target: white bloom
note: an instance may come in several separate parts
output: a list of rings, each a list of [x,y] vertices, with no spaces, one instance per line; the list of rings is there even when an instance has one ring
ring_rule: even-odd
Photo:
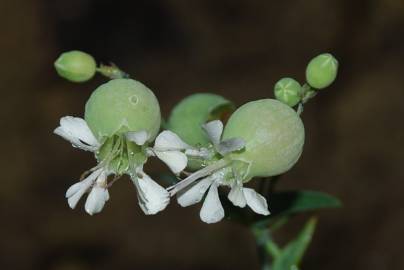
[[[69,116],[65,116],[60,119],[60,126],[55,129],[54,132],[56,134],[71,142],[73,146],[87,151],[95,152],[100,146],[100,144],[94,136],[84,119],[76,117]]]
[[[88,176],[83,180],[73,185],[67,190],[66,195],[70,208],[74,209],[80,199],[86,192],[90,191],[85,204],[85,209],[87,213],[91,214],[97,213],[101,211],[105,203],[109,198],[108,190],[106,188],[106,180],[108,175],[104,169],[97,169]]]
[[[214,223],[220,221],[224,216],[224,210],[220,201],[218,193],[218,186],[223,185],[227,186],[228,184],[223,181],[223,171],[219,171],[182,190],[177,195],[177,200],[180,205],[184,207],[192,205],[200,202],[208,189],[209,189],[200,212],[200,216],[201,220],[207,223]],[[255,212],[262,215],[269,215],[268,206],[265,198],[250,188],[244,188],[241,182],[233,184],[227,198],[236,206],[243,208],[247,205]]]
[[[120,158],[118,149],[114,149],[115,152],[109,154],[105,159],[100,162],[85,179],[73,185],[67,190],[66,195],[70,208],[74,209],[80,199],[85,193],[89,193],[84,207],[86,212],[91,215],[101,212],[105,204],[109,199],[108,184],[107,179],[109,174],[113,174],[117,172],[110,171],[109,164],[111,157]],[[143,164],[138,163],[128,165],[128,171],[137,189],[139,203],[143,211],[148,215],[155,214],[165,208],[169,202],[169,194],[166,190],[151,179],[148,175],[143,172]],[[73,146],[87,151],[96,152],[101,146],[90,130],[85,120],[75,117],[68,116],[61,118],[59,127],[55,129],[54,133],[71,142]],[[150,138],[147,132],[142,130],[137,132],[127,132],[121,139],[133,142],[140,146],[144,145]],[[120,143],[121,146],[127,145]]]
[[[223,123],[219,120],[215,120],[205,124],[202,126],[216,150],[219,153],[223,156],[231,152],[237,151],[243,149],[245,146],[245,142],[243,139],[237,138],[232,138],[225,140],[222,141],[221,138],[223,131]]]
[[[222,160],[224,166],[219,166],[219,163],[211,165],[211,170],[209,166],[195,173],[176,185],[169,188],[172,195],[178,191],[177,198],[178,203],[184,207],[195,204],[201,201],[206,193],[207,193],[200,212],[200,216],[201,220],[207,223],[214,223],[222,220],[225,214],[223,207],[220,201],[218,190],[218,186],[230,186],[231,188],[227,198],[236,206],[243,208],[248,205],[254,212],[263,215],[269,215],[268,206],[265,198],[250,188],[244,188],[242,182],[234,172],[231,180],[226,179],[227,166],[230,165]],[[221,121],[218,120],[202,125],[217,152],[223,156],[234,151],[238,151],[245,147],[245,143],[243,139],[233,138],[222,141],[223,125]],[[194,181],[201,178],[196,184]]]
[[[165,130],[157,136],[154,147],[150,149],[150,155],[155,155],[169,167],[173,173],[178,174],[186,168],[188,161],[188,156],[196,158],[208,159],[214,155],[211,150],[204,147],[199,148],[193,147],[184,142],[178,135],[171,131]],[[216,151],[223,156],[231,152],[242,149],[245,145],[244,141],[241,139],[232,138],[227,140],[221,141],[221,137],[223,130],[223,125],[221,121],[217,120],[208,123],[202,126],[212,143]]]
[[[181,140],[180,137],[171,131],[165,130],[158,135],[155,141],[155,145],[151,151],[170,168],[173,173],[178,174],[186,168],[188,161],[186,154],[183,152],[186,150],[194,150],[193,148]]]
[[[109,193],[107,187],[107,174],[103,171],[98,178],[90,193],[87,198],[85,205],[85,209],[88,214],[93,215],[93,214],[101,212],[105,204],[105,202],[109,200]]]
[[[146,215],[152,215],[157,213],[165,209],[169,202],[170,198],[168,191],[162,187],[153,180],[147,174],[146,175],[140,167],[137,170],[136,176],[132,176],[132,180],[135,185],[137,189],[138,197],[139,204],[141,208]]]

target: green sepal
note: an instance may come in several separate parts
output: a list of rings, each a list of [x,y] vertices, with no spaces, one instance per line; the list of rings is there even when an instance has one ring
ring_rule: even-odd
[[[127,140],[121,135],[116,135],[105,140],[105,141],[100,148],[96,153],[96,157],[99,163],[104,162],[107,164],[109,170],[113,172],[117,175],[121,175],[127,173],[129,174],[131,170],[145,163],[147,159],[145,152],[146,145],[142,146],[137,145],[132,142]]]

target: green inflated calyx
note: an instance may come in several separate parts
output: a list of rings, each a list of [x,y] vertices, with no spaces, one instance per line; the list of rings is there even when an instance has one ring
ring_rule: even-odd
[[[306,71],[306,79],[308,84],[312,87],[316,89],[321,89],[325,88],[331,84],[335,79],[337,75],[338,69],[338,61],[334,57],[334,56],[328,53],[324,53],[317,56],[312,59],[307,66]]]
[[[226,120],[229,115],[233,112],[235,108],[232,102],[218,95],[207,93],[197,93],[199,94],[194,94],[185,98],[179,103],[175,107],[172,111],[168,120],[166,127],[181,137],[182,140],[191,145],[207,146],[210,142],[201,126],[208,121],[217,120]]]
[[[276,99],[286,104],[291,107],[295,106],[297,104],[301,101],[302,95],[302,88],[300,84],[295,80],[291,78],[282,78],[275,84],[274,88],[274,92]]]
[[[296,163],[300,156],[304,145],[304,127],[300,118],[293,109],[277,100],[271,99],[262,99],[245,104],[235,111],[229,119],[224,129],[223,140],[234,138],[242,138],[246,143],[244,150],[231,153],[228,158],[235,160],[242,161],[245,172],[238,174],[243,174],[243,180],[247,181],[254,177],[268,177],[281,174],[287,171]]]
[[[96,63],[93,57],[87,53],[74,50],[76,51],[72,51],[66,52],[61,54],[55,62],[54,66],[58,74],[62,77],[70,81],[75,82],[84,82],[92,78],[96,71]]]
[[[86,104],[85,111],[85,119],[91,130],[98,140],[102,142],[114,135],[118,135],[123,134],[129,131],[136,132],[144,130],[148,133],[150,141],[154,139],[160,129],[161,117],[159,104],[153,92],[140,82],[130,79],[114,79],[98,87],[92,94]]]

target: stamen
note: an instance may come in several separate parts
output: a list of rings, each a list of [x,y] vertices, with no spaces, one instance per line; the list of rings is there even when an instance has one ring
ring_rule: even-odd
[[[121,178],[121,175],[114,175],[114,178],[107,184],[106,188],[110,188],[115,182]]]
[[[218,170],[228,166],[232,162],[229,160],[222,159],[192,174],[180,182],[172,186],[167,188],[171,196],[175,195],[176,193],[191,184],[198,179],[206,176],[210,175]]]

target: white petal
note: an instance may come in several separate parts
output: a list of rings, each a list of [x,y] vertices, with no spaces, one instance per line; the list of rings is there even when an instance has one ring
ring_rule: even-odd
[[[174,174],[178,174],[186,168],[188,161],[187,156],[183,153],[179,151],[155,151],[155,153],[159,159],[163,161],[171,170]]]
[[[137,144],[138,145],[144,145],[149,138],[147,131],[143,130],[142,131],[134,132],[127,132],[126,134],[126,138],[131,141]]]
[[[212,183],[212,178],[208,177],[201,180],[193,186],[185,188],[185,189],[180,191],[177,195],[177,201],[182,207],[186,207],[197,203],[201,201],[204,195],[209,187]]]
[[[233,203],[233,205],[243,208],[246,206],[246,199],[243,192],[243,188],[241,184],[235,184],[231,189],[228,195],[228,199]]]
[[[104,206],[108,196],[107,197],[108,192],[105,188],[97,185],[92,188],[92,189],[86,200],[85,207],[86,212],[91,215],[101,212]]]
[[[203,128],[206,132],[209,138],[214,145],[218,145],[220,142],[221,137],[223,130],[223,124],[220,120],[216,120],[207,123],[202,126]]]
[[[77,183],[76,183],[69,188],[66,193],[66,197],[68,200],[69,207],[73,209],[75,208],[77,204],[80,199],[87,191],[93,184],[102,171],[103,170],[99,169],[90,174],[88,177],[81,181]]]
[[[199,157],[207,159],[214,155],[213,153],[206,148],[203,148],[203,147],[199,149],[189,149],[185,150],[185,154],[188,156],[195,157]]]
[[[210,188],[208,193],[206,197],[200,212],[200,217],[203,222],[208,223],[215,223],[223,219],[224,215],[224,210],[220,201],[218,193],[218,189],[216,183],[213,183]]]
[[[79,191],[82,186],[82,183],[80,182],[78,182],[69,187],[67,191],[66,192],[65,197],[68,198],[75,194],[75,193]]]
[[[167,130],[165,130],[158,135],[155,141],[154,149],[159,151],[172,150],[183,150],[193,148],[181,140],[181,138],[176,134],[171,131]]]
[[[137,188],[139,204],[142,209],[146,215],[150,215],[155,214],[165,209],[169,202],[169,193],[162,187],[154,181],[147,175],[143,173],[141,178],[136,178],[132,180]]]
[[[221,142],[216,146],[216,150],[223,156],[231,152],[237,151],[243,149],[245,146],[245,142],[243,139],[239,138],[230,138],[232,139],[225,140]]]
[[[82,149],[88,151],[95,151],[99,147],[99,143],[92,133],[84,119],[76,117],[67,116],[60,119],[60,126],[54,130],[54,133],[58,135],[71,142],[74,146]]]
[[[247,204],[252,210],[258,214],[265,215],[269,215],[270,213],[268,209],[268,207],[266,199],[261,195],[254,190],[250,188],[243,188],[244,195],[246,199],[247,203]]]

